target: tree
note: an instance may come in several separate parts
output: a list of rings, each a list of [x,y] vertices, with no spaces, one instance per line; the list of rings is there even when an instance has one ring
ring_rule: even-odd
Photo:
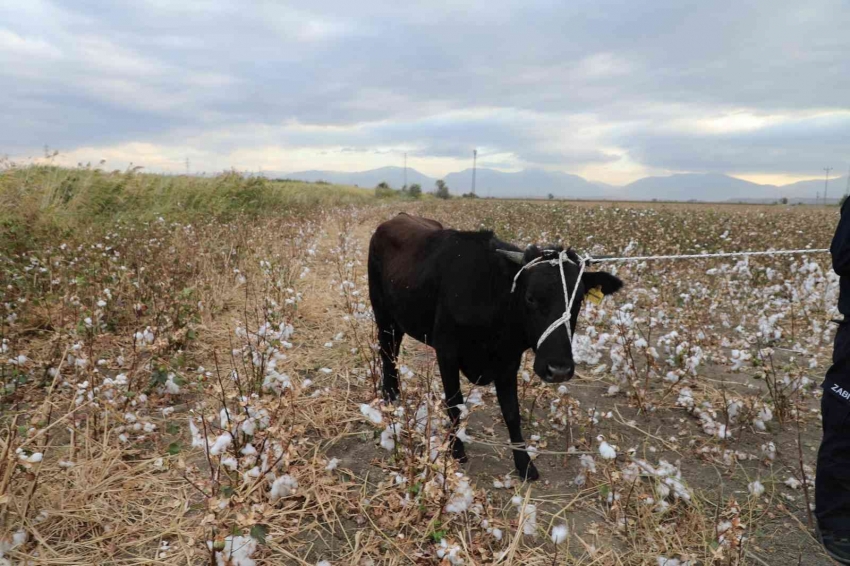
[[[442,199],[449,199],[450,197],[449,188],[443,180],[441,179],[436,181],[435,186],[436,187],[435,194],[436,197]]]
[[[416,183],[409,186],[407,191],[408,195],[412,198],[417,199],[421,197],[422,190],[420,185]]]
[[[376,186],[375,190],[375,194],[377,198],[388,198],[393,196],[396,192],[385,182],[381,182]]]
[[[553,200],[554,199],[554,195],[551,193],[548,194],[548,199],[551,200]]]
[[[780,204],[787,205],[788,203],[788,199],[787,197],[783,197],[780,202],[782,203]]]

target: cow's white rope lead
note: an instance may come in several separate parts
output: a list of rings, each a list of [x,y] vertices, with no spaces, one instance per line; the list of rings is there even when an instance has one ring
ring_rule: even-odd
[[[735,257],[760,256],[787,255],[817,253],[828,253],[830,249],[799,249],[795,250],[775,250],[761,251],[727,252],[696,254],[664,255],[653,256],[609,257],[593,258],[589,255],[584,258],[591,263],[624,262],[633,261],[668,260],[683,259],[697,259],[712,258]]]

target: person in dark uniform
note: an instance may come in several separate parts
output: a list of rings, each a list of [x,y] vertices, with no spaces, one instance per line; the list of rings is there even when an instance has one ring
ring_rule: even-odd
[[[850,216],[849,199],[845,199],[841,209],[841,217],[830,247],[833,269],[840,276],[838,308],[843,320],[837,321],[838,327],[834,340],[833,363],[827,372],[823,383],[822,414],[823,436],[818,455],[815,499],[819,538],[829,555],[842,564],[850,564],[850,421],[848,417],[850,413]]]

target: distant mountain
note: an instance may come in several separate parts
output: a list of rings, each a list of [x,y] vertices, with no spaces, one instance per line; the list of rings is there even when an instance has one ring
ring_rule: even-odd
[[[598,182],[591,182],[577,175],[538,169],[528,169],[516,172],[506,172],[484,168],[476,170],[476,193],[482,197],[509,198],[546,198],[550,194],[559,199],[646,200],[726,202],[774,202],[787,197],[791,203],[813,203],[817,193],[823,191],[823,180],[814,179],[781,186],[754,183],[722,174],[702,174],[692,173],[645,177],[622,187],[618,187]],[[313,182],[318,181],[371,188],[384,181],[396,189],[403,187],[405,176],[404,168],[391,166],[360,172],[344,172],[313,170],[289,173],[277,172],[263,172],[265,176],[273,178],[289,178]],[[443,176],[453,195],[461,195],[471,191],[472,169],[467,169]],[[407,168],[407,184],[419,183],[425,192],[433,191],[435,179],[412,168]],[[847,191],[847,178],[843,177],[829,180],[831,200],[837,199]]]
[[[546,198],[550,193],[557,198],[604,198],[600,193],[600,187],[579,176],[560,172],[554,172],[537,169],[529,169],[516,172],[506,172],[490,169],[476,169],[476,194],[482,197],[496,197],[500,198],[521,196],[529,198]],[[452,193],[457,194],[467,193],[471,190],[472,170],[468,169],[460,172],[447,174],[444,178]]]
[[[778,198],[782,197],[775,186],[758,184],[721,174],[676,174],[662,177],[653,176],[640,179],[623,187],[623,196],[631,200],[653,200],[651,199],[678,201],[698,200],[703,201],[726,201],[745,198]]]
[[[824,184],[824,179],[812,179],[781,186],[780,189],[785,194],[782,196],[795,197],[800,197],[806,199],[815,199],[819,193],[821,198],[823,198]],[[831,195],[838,199],[847,192],[847,177],[831,178],[828,184],[827,196]]]
[[[352,185],[363,187],[372,188],[382,182],[386,182],[393,188],[400,189],[404,184],[404,168],[400,167],[389,166],[382,168],[359,172],[340,172],[315,170],[287,173],[263,173],[268,177],[287,178],[311,182],[324,181],[335,184]],[[425,191],[429,191],[433,187],[435,180],[412,168],[407,168],[407,184],[419,183]]]

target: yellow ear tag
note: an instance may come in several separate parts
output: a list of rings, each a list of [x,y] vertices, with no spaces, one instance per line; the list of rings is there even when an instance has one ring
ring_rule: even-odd
[[[604,297],[601,286],[597,286],[587,291],[586,296],[588,300],[597,305],[601,303]]]

